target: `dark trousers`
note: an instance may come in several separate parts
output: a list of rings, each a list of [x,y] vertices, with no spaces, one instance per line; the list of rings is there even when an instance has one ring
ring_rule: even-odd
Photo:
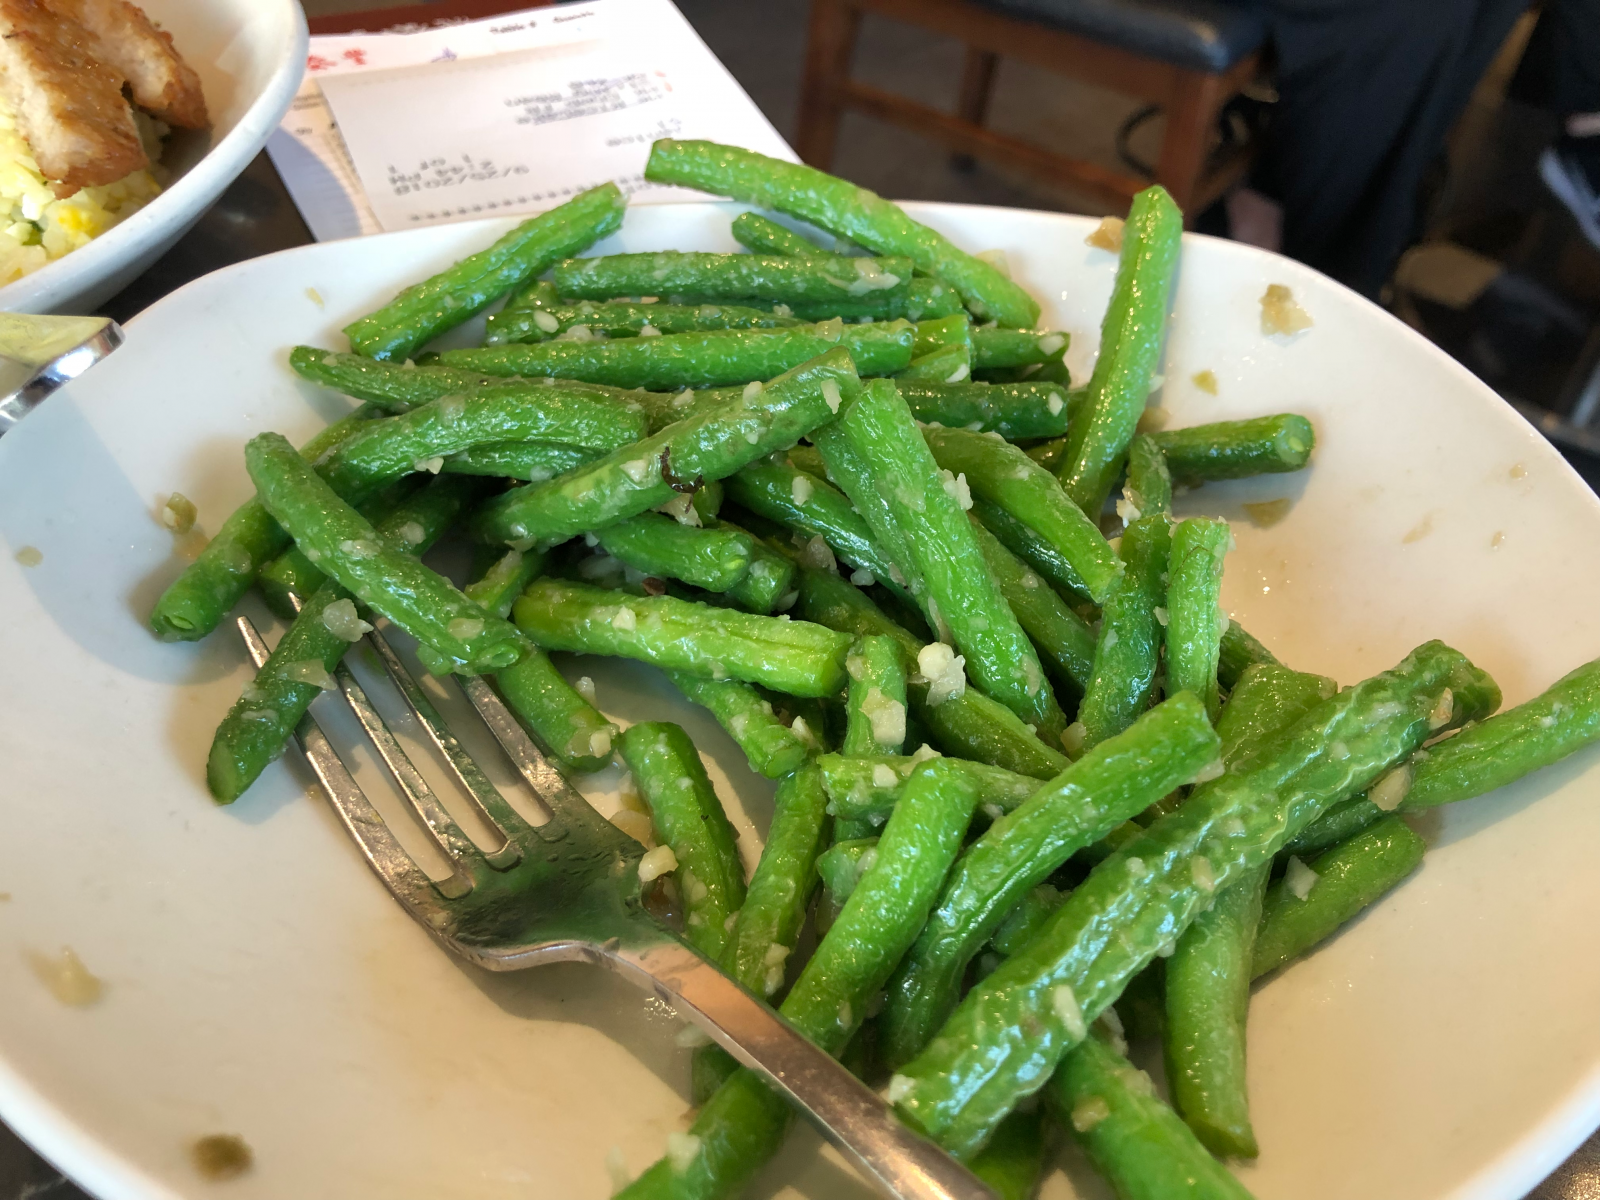
[[[1526,0],[1253,0],[1268,20],[1276,54],[1279,103],[1252,182],[1284,206],[1283,251],[1376,298],[1400,254],[1419,232],[1419,188],[1476,85],[1526,4]],[[1576,0],[1593,13],[1600,0]]]

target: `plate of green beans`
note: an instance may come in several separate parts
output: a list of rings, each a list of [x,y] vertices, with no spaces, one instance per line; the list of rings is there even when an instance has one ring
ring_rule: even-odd
[[[307,247],[228,268],[173,294],[132,323],[127,347],[0,442],[6,804],[0,895],[0,1115],[90,1190],[107,1197],[624,1197],[634,1200],[869,1194],[760,1083],[655,1001],[576,965],[494,977],[445,959],[363,871],[288,738],[308,710],[323,722],[386,817],[396,800],[330,689],[338,668],[377,679],[365,632],[383,628],[497,781],[511,781],[445,677],[481,674],[594,805],[643,848],[644,903],[1008,1198],[1518,1200],[1600,1121],[1600,761],[1600,506],[1558,454],[1479,381],[1384,312],[1294,262],[1193,234],[1159,186],[1137,195],[1123,220],[884,200],[841,179],[727,146],[665,140],[652,148],[648,176],[728,199],[635,209],[609,184],[542,214]],[[240,612],[266,631],[274,653],[257,674],[229,627]]]

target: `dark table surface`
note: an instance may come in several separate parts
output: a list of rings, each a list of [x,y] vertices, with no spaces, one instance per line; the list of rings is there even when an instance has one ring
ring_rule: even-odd
[[[192,280],[229,264],[311,242],[311,236],[269,159],[263,154],[257,157],[198,223],[162,259],[100,310],[122,322]],[[92,1200],[15,1137],[4,1125],[0,1125],[0,1200]],[[1526,1200],[1600,1200],[1600,1137],[1597,1133]]]

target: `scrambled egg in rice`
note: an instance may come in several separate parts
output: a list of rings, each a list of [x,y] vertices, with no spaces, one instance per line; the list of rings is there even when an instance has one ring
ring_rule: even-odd
[[[163,190],[154,171],[142,168],[109,185],[83,188],[67,199],[58,199],[45,179],[17,126],[14,109],[0,100],[0,236],[0,285],[10,283],[83,245],[136,212]],[[169,131],[169,127],[135,110],[135,119],[150,162],[158,163],[162,140]]]

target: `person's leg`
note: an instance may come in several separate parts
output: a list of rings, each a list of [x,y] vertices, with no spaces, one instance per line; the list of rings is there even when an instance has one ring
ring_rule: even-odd
[[[1548,23],[1549,53],[1549,106],[1562,118],[1563,128],[1555,143],[1543,152],[1538,165],[1542,180],[1572,213],[1587,238],[1600,249],[1600,0],[1548,0],[1540,24]]]
[[[1471,92],[1525,4],[1525,0],[1431,0],[1427,3],[1395,3],[1391,0],[1263,0],[1277,53],[1279,104],[1257,176],[1261,189],[1284,204],[1284,252],[1324,271],[1368,295],[1376,296],[1417,227],[1419,186]]]

